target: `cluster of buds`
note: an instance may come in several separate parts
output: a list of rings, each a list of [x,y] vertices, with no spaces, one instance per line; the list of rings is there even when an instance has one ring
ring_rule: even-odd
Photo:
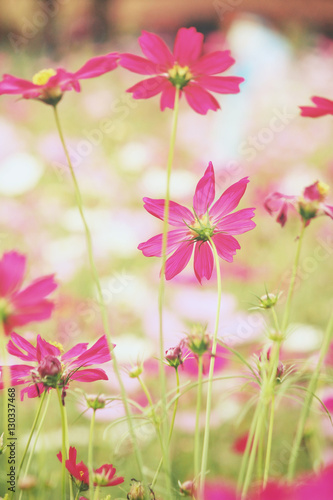
[[[196,324],[192,326],[191,331],[187,335],[186,343],[188,347],[193,354],[197,356],[201,356],[210,350],[212,341],[211,336],[207,332],[207,327],[200,324]]]

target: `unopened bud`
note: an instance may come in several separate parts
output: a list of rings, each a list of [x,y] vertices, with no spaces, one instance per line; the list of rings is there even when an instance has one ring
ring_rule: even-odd
[[[263,309],[268,309],[274,307],[277,302],[279,298],[279,294],[276,295],[272,293],[267,293],[261,297],[259,298],[260,302],[259,307]]]
[[[104,408],[106,403],[106,399],[104,395],[102,394],[98,396],[91,395],[87,395],[86,397],[86,401],[89,408],[91,408],[96,411],[98,409],[102,409]]]
[[[56,357],[52,355],[46,355],[41,361],[38,367],[38,371],[41,378],[49,377],[53,377],[59,374],[62,370],[62,366],[60,360]]]
[[[132,479],[132,482],[130,490],[127,496],[128,500],[145,500],[145,492],[144,487],[141,482],[134,479]]]
[[[183,363],[182,356],[182,346],[183,342],[181,342],[181,343],[174,347],[172,347],[166,350],[165,354],[165,358],[168,363],[171,367],[177,368]]]
[[[135,365],[137,366],[132,367],[129,373],[130,378],[137,378],[142,374],[143,370],[143,366],[141,365]]]
[[[193,496],[195,493],[195,488],[194,481],[189,480],[182,483],[181,484],[179,480],[178,483],[180,489],[180,492],[182,496]]]
[[[206,352],[210,349],[211,343],[211,339],[210,335],[206,331],[206,327],[199,324],[193,326],[191,331],[188,335],[187,340],[187,345],[190,350],[195,354],[199,356],[203,355]]]

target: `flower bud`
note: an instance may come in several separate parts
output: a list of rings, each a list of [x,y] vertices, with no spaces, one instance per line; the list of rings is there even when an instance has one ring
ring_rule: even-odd
[[[267,293],[261,297],[259,298],[260,302],[259,307],[263,309],[268,309],[274,307],[278,300],[280,294]]]
[[[130,490],[127,496],[128,500],[145,500],[145,492],[144,487],[141,482],[134,479],[132,479],[132,482]]]
[[[191,496],[191,497],[195,495],[195,486],[194,481],[188,480],[182,483],[181,484],[179,480],[178,483],[180,490],[180,494],[183,496]]]
[[[210,335],[206,331],[206,327],[199,324],[193,325],[192,329],[187,338],[187,345],[190,350],[195,354],[199,356],[203,355],[206,352],[210,349],[211,343],[211,339]]]
[[[39,364],[38,368],[38,372],[41,378],[50,377],[54,377],[60,374],[62,370],[62,366],[60,360],[56,357],[52,355],[48,355],[43,358]]]
[[[143,372],[143,368],[142,363],[141,365],[137,365],[132,367],[129,371],[128,373],[129,373],[130,378],[138,378],[142,373]]]
[[[170,367],[178,368],[183,362],[182,355],[183,354],[182,349],[183,342],[181,342],[181,343],[174,347],[168,348],[165,352],[165,358]]]
[[[96,411],[98,409],[102,409],[104,408],[106,403],[106,399],[104,395],[102,394],[97,396],[91,395],[86,395],[86,401],[89,408],[91,408]]]

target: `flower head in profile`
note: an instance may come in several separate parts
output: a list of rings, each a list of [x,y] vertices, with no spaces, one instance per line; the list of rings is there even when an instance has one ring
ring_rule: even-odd
[[[10,251],[3,254],[0,260],[0,320],[3,324],[6,335],[10,335],[14,328],[28,324],[34,321],[43,321],[50,317],[54,307],[54,303],[46,298],[57,286],[54,280],[54,276],[50,275],[34,280],[30,285],[22,289],[26,265],[26,257],[14,251]]]
[[[62,344],[47,342],[38,335],[36,346],[33,345],[21,336],[12,332],[11,340],[8,342],[7,349],[10,354],[30,364],[13,365],[10,367],[11,375],[11,382],[12,386],[21,385],[27,386],[21,390],[21,401],[26,393],[30,399],[38,397],[41,393],[52,388],[60,388],[63,392],[63,401],[66,394],[66,389],[72,380],[86,382],[90,382],[98,380],[108,380],[107,374],[100,368],[90,368],[92,365],[105,363],[110,360],[110,355],[107,341],[105,335],[96,341],[92,347],[88,348],[88,343],[79,343],[64,354]]]
[[[329,190],[329,186],[322,182],[318,181],[305,188],[301,196],[288,196],[278,192],[273,193],[267,197],[264,203],[264,207],[268,211],[270,215],[277,213],[276,221],[283,227],[287,221],[288,211],[291,208],[297,211],[307,227],[311,220],[321,215],[327,215],[333,219],[333,206],[329,205],[325,201]]]
[[[111,71],[117,67],[117,61],[119,57],[117,53],[110,53],[106,55],[94,57],[86,62],[79,70],[73,73],[61,68],[55,69],[51,68],[42,70],[33,76],[31,81],[15,77],[8,74],[3,75],[3,79],[0,83],[0,95],[9,94],[21,95],[24,99],[36,99],[50,105],[55,106],[61,99],[64,92],[74,89],[76,92],[80,92],[80,80],[96,77]]]
[[[315,106],[300,106],[301,112],[301,116],[314,118],[323,116],[328,115],[333,115],[333,101],[326,98],[314,96],[311,99]]]
[[[88,468],[83,461],[77,463],[77,451],[75,447],[69,447],[69,457],[65,462],[66,468],[75,482],[80,491],[84,491],[88,489],[89,485],[89,472]],[[94,486],[99,486],[106,487],[119,485],[124,482],[124,477],[116,477],[116,468],[111,464],[105,464],[97,469],[93,469],[93,482]],[[56,455],[60,462],[62,462],[62,453],[60,452]]]
[[[254,228],[256,224],[251,220],[254,216],[254,208],[243,209],[233,212],[238,205],[245,191],[249,181],[247,177],[230,186],[214,204],[215,194],[215,176],[213,166],[210,162],[203,176],[197,184],[193,200],[193,212],[183,206],[171,201],[169,205],[169,223],[176,228],[167,233],[167,254],[173,254],[166,260],[165,276],[168,281],[177,275],[186,267],[194,250],[194,269],[195,275],[200,283],[204,277],[209,280],[213,272],[214,261],[211,242],[215,245],[219,257],[228,262],[232,262],[236,251],[240,246],[234,235],[242,234]],[[137,246],[145,256],[162,256],[162,233]],[[159,219],[164,219],[164,212],[165,200],[144,198],[144,206],[147,211]]]
[[[203,34],[197,32],[195,27],[179,29],[175,40],[173,53],[171,52],[163,40],[155,34],[143,31],[139,41],[142,51],[146,58],[127,53],[120,55],[120,65],[135,73],[146,75],[155,75],[138,83],[126,91],[133,93],[134,99],[146,99],[161,93],[160,109],[174,108],[176,86],[180,91],[180,96],[184,94],[189,105],[199,114],[206,114],[210,108],[215,111],[221,107],[210,91],[222,94],[234,94],[239,92],[239,85],[245,79],[234,76],[215,76],[225,71],[235,62],[228,51],[217,51],[202,55],[203,49]]]

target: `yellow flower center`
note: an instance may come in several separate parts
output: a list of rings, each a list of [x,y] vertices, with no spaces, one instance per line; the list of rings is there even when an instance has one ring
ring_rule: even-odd
[[[323,198],[326,197],[326,196],[329,191],[329,186],[327,184],[320,181],[319,181],[317,185],[317,188],[319,193]]]
[[[169,79],[172,83],[174,85],[179,87],[180,89],[184,87],[193,77],[192,73],[190,71],[188,66],[181,66],[177,63],[169,70],[168,71]]]
[[[62,344],[56,341],[49,341],[49,343],[59,349],[62,354],[64,352],[64,348]]]
[[[201,219],[196,219],[189,227],[192,235],[194,236],[195,240],[201,241],[205,241],[209,240],[209,238],[213,236],[215,227],[211,222],[207,213],[200,218]]]
[[[44,85],[48,82],[50,78],[56,75],[56,71],[54,69],[50,68],[48,69],[44,69],[40,71],[33,76],[32,81],[35,85],[40,85],[40,86]]]

